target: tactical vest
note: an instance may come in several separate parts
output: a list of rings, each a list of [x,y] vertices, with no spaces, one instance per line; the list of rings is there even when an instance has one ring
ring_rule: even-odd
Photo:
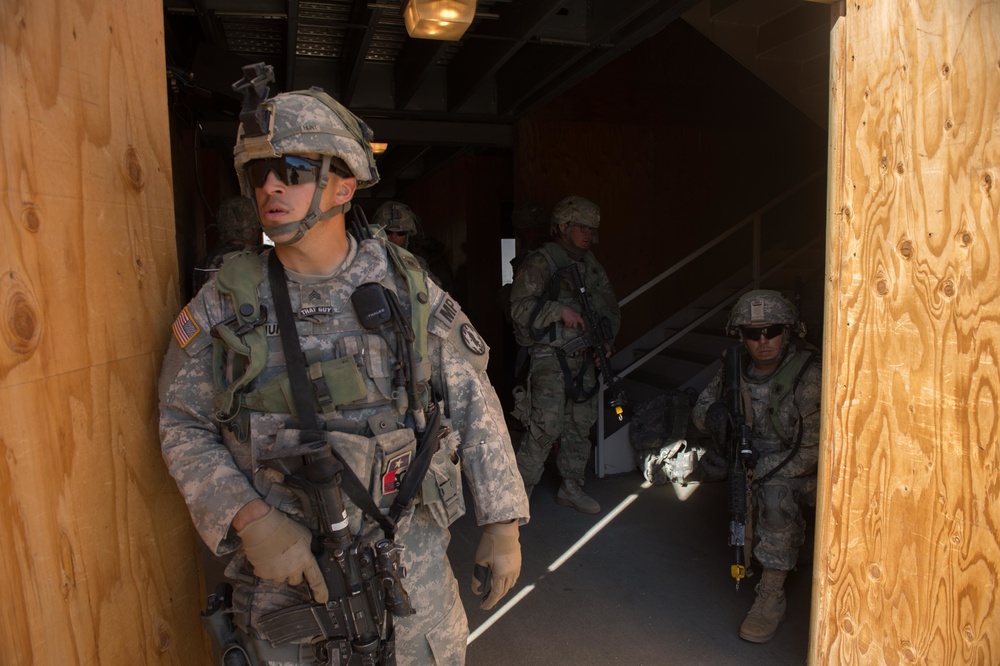
[[[530,347],[539,344],[560,347],[568,340],[578,336],[579,332],[571,330],[567,331],[561,322],[553,322],[543,329],[537,328],[534,324],[536,318],[546,304],[550,302],[556,302],[568,305],[577,304],[577,295],[568,281],[560,277],[560,271],[573,265],[574,261],[562,246],[551,242],[533,251],[545,259],[548,267],[548,278],[540,296],[530,315],[527,327],[516,327],[515,331],[517,342],[524,347]],[[584,261],[589,275],[590,263]]]
[[[786,398],[791,395],[794,402],[794,393],[801,379],[815,355],[815,350],[808,347],[799,347],[787,363],[782,364],[772,376],[768,378],[770,389],[768,397],[768,414],[769,420],[782,445],[786,447],[794,447],[801,442],[802,434],[802,422],[799,418],[799,432],[788,434],[779,418],[779,411]],[[749,404],[749,396],[745,395],[744,400]]]
[[[296,328],[305,353],[314,409],[322,416],[330,443],[370,490],[380,510],[389,507],[396,485],[417,448],[413,429],[398,427],[408,407],[407,393],[398,380],[395,333],[385,337],[364,327],[355,312],[347,288],[341,293],[331,286],[332,280],[314,284],[289,283],[289,290],[299,292]],[[255,471],[253,483],[268,503],[286,512],[311,519],[309,507],[271,475],[258,473],[264,461],[286,455],[298,445],[298,431],[290,428],[287,415],[296,416],[280,338],[264,303],[274,303],[262,258],[251,251],[228,256],[217,276],[217,289],[232,299],[235,316],[214,327],[213,367],[217,384],[216,417],[236,439],[249,445],[241,466]],[[429,387],[431,369],[428,354],[428,323],[431,306],[423,272],[405,249],[386,243],[389,267],[379,284],[403,296],[399,305],[411,323],[414,335],[413,351],[418,381]],[[450,461],[458,445],[457,433],[445,438],[424,481],[420,502],[427,505],[436,521],[445,527],[464,512],[458,465]],[[317,291],[317,303],[328,303],[332,311],[309,316],[307,304],[312,291]],[[356,533],[365,521],[359,509],[348,499],[352,531]],[[357,252],[372,251],[367,241],[358,244]],[[431,400],[429,388],[419,396],[422,401]]]

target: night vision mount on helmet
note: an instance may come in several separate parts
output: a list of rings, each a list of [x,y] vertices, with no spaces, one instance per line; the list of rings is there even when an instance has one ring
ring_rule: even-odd
[[[243,93],[244,97],[234,155],[234,162],[243,195],[253,198],[254,190],[246,173],[247,163],[253,160],[293,155],[317,154],[322,156],[322,164],[310,208],[305,218],[270,228],[266,232],[273,238],[296,230],[294,237],[280,244],[295,243],[318,222],[350,209],[350,201],[322,212],[319,207],[323,191],[328,183],[332,164],[339,167],[345,166],[357,183],[359,190],[374,185],[379,179],[371,143],[374,134],[365,123],[320,88],[284,93],[268,99],[269,83],[274,81],[273,67],[262,62],[243,67],[244,78],[233,84],[234,91]]]

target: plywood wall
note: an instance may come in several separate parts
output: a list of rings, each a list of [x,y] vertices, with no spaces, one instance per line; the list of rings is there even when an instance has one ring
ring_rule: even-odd
[[[0,664],[205,664],[205,639],[196,614],[201,602],[195,565],[197,549],[184,508],[160,458],[157,440],[155,380],[178,301],[161,3],[157,0],[5,0],[0,6],[0,386]]]
[[[850,0],[834,34],[830,210],[826,314],[823,447],[812,639],[813,664],[1000,664],[1000,609],[996,590],[1000,575],[1000,188],[1000,1]]]

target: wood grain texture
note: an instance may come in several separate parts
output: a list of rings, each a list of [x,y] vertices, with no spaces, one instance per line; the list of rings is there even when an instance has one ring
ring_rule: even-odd
[[[831,151],[831,199],[826,320],[822,474],[811,658],[817,664],[1000,664],[1000,626],[995,590],[1000,574],[1000,187],[1000,1],[949,1],[870,0],[848,3],[840,61],[834,65],[835,118],[830,127],[841,143]]]
[[[0,664],[206,663],[207,645],[196,614],[202,602],[196,567],[198,549],[185,508],[160,458],[157,431],[156,378],[174,314],[179,310],[163,47],[162,5],[154,0],[14,0],[0,5],[0,379]]]

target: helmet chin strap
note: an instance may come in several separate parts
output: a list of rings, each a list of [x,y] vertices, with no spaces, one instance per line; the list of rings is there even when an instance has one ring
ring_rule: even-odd
[[[351,207],[351,201],[335,206],[325,211],[320,211],[320,202],[323,192],[329,181],[329,171],[331,160],[331,155],[324,155],[320,173],[310,207],[305,217],[300,220],[284,223],[264,230],[265,234],[277,245],[290,245],[297,242],[312,228],[320,221],[331,218],[341,213],[346,213]],[[281,241],[276,240],[274,236],[280,236],[295,230],[298,232],[290,239]]]

